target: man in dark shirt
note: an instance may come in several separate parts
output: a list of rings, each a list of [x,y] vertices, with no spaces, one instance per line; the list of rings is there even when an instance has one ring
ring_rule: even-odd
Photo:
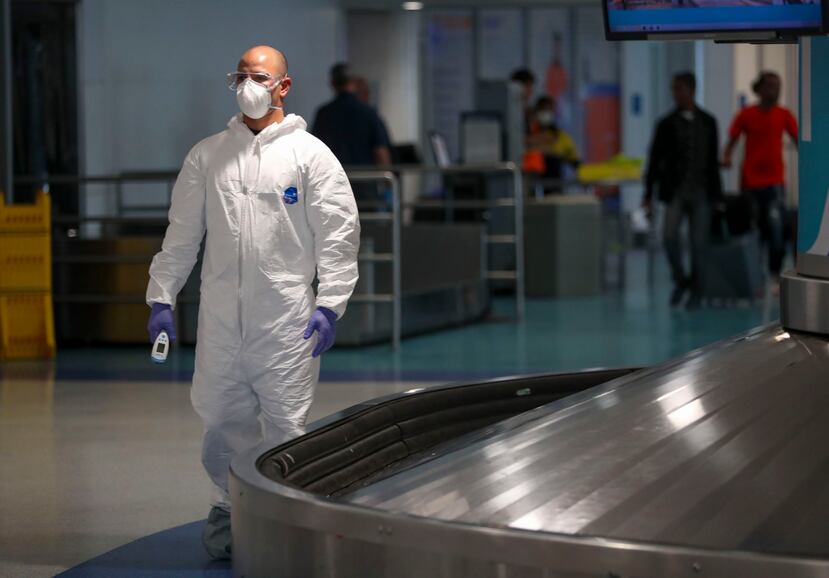
[[[317,111],[312,127],[312,133],[330,148],[343,166],[387,165],[391,163],[390,143],[382,122],[377,113],[370,107],[360,101],[351,90],[351,79],[346,63],[340,63],[331,68],[331,85],[335,93],[335,98]]]
[[[695,101],[696,80],[692,73],[681,73],[673,78],[673,93],[676,109],[658,122],[649,157],[644,204],[650,209],[655,193],[666,206],[664,226],[664,242],[675,285],[671,298],[672,305],[680,305],[686,291],[690,290],[689,309],[698,306],[700,298],[700,272],[699,261],[701,250],[706,242],[710,228],[712,207],[722,199],[722,186],[719,169],[719,137],[716,119],[698,107]],[[686,275],[682,257],[681,226],[686,218],[689,223],[691,254],[691,275]]]

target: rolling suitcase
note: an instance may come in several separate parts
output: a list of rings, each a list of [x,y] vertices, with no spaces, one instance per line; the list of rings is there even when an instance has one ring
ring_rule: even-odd
[[[711,236],[712,240],[720,242],[726,241],[730,238],[742,236],[755,230],[755,209],[751,198],[745,194],[727,194],[723,196],[724,211],[714,211],[712,215],[711,228]]]
[[[701,257],[701,298],[707,301],[720,301],[754,300],[762,296],[764,278],[762,258],[758,234],[753,231],[739,236],[732,236],[725,232],[721,240],[710,244],[703,249]]]

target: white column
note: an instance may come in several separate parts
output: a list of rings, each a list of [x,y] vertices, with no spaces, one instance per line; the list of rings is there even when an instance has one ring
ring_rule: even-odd
[[[735,49],[743,45],[721,44],[716,44],[712,42],[698,42],[695,51],[695,68],[700,89],[698,93],[698,102],[717,119],[720,132],[720,142],[723,147],[727,139],[727,132],[737,110],[737,97],[735,89],[735,80],[739,66],[735,65]],[[735,191],[739,186],[739,175],[736,169],[723,173],[723,184],[726,191]]]
[[[386,122],[394,142],[418,142],[420,138],[420,84],[419,13],[401,10],[389,12],[353,13],[348,14],[348,59],[352,72],[366,77],[375,93],[373,97],[379,112]]]
[[[657,95],[654,87],[659,78],[657,65],[659,46],[646,42],[629,42],[620,44],[621,54],[621,65],[622,151],[628,156],[646,159],[653,130],[658,116],[657,105]],[[633,212],[641,202],[643,188],[641,184],[622,187],[622,209],[627,212]]]

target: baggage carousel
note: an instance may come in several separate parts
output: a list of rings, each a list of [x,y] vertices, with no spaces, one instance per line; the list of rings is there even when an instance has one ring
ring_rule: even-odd
[[[662,365],[637,371],[627,369],[510,379],[420,390],[367,402],[314,424],[307,435],[278,447],[260,447],[234,459],[231,472],[234,573],[236,577],[347,578],[616,578],[717,577],[786,578],[829,577],[829,338],[771,326],[707,347]]]

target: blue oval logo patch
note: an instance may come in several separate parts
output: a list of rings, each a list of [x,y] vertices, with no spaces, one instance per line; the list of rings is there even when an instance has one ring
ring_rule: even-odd
[[[284,191],[283,198],[285,203],[289,205],[294,204],[298,202],[298,192],[296,187],[289,187]]]

